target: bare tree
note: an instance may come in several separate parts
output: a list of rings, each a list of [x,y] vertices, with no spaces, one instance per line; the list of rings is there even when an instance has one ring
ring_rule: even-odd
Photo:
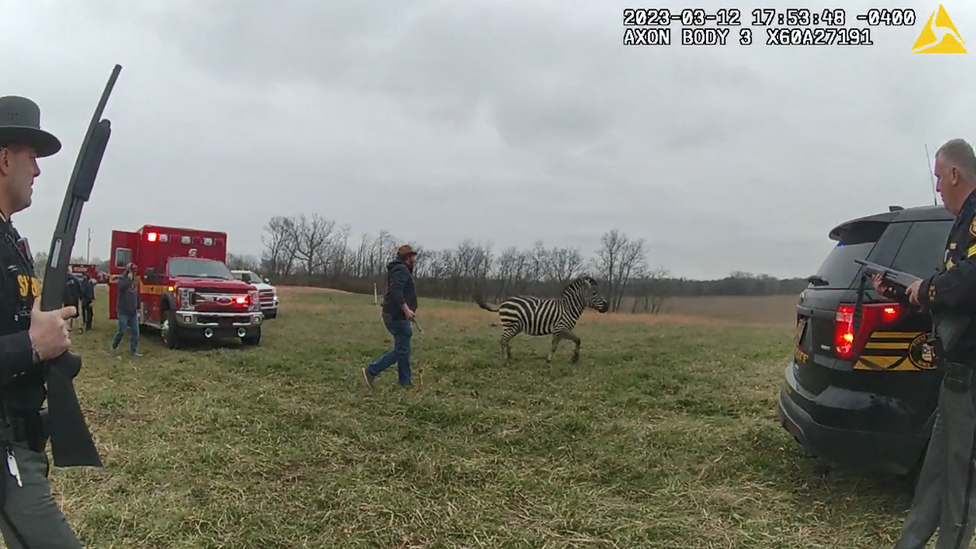
[[[251,255],[241,255],[230,253],[227,254],[226,263],[227,267],[232,270],[241,270],[260,271],[261,261],[257,258]]]
[[[290,218],[282,216],[275,216],[270,219],[261,238],[265,247],[262,259],[263,268],[270,276],[279,277],[290,275],[295,261],[295,246],[293,222]]]
[[[668,288],[666,282],[670,277],[669,271],[661,267],[657,267],[659,268],[646,270],[644,274],[638,281],[636,286],[638,290],[635,294],[633,304],[632,313],[637,313],[638,297],[643,298],[643,308],[642,312],[652,314],[659,314],[662,310],[665,301],[668,296]]]
[[[616,228],[602,235],[601,240],[601,247],[598,251],[593,261],[594,266],[600,278],[607,281],[607,297],[612,307],[614,303],[619,284],[617,277],[622,254],[627,242],[626,236],[620,233]]]
[[[613,307],[613,311],[619,311],[620,307],[628,285],[633,278],[639,278],[643,275],[646,268],[646,254],[643,238],[635,241],[626,241],[622,247],[617,265],[617,270],[615,278],[618,283],[617,291]]]
[[[309,219],[303,213],[292,225],[292,237],[295,243],[296,260],[303,265],[305,276],[309,278],[321,272],[328,254],[327,245],[335,226],[335,222],[323,218],[314,213]]]
[[[801,278],[782,280],[764,274],[758,275],[737,271],[720,280],[696,281],[672,277],[663,267],[648,270],[646,245],[642,239],[631,239],[616,228],[602,235],[600,248],[589,261],[577,247],[548,247],[540,241],[525,249],[510,247],[495,255],[490,244],[463,238],[453,249],[427,250],[418,242],[404,242],[384,230],[373,236],[366,234],[354,238],[348,225],[341,226],[318,215],[289,216],[275,216],[269,220],[262,236],[261,272],[275,278],[277,284],[325,285],[354,292],[371,293],[374,284],[382,284],[388,262],[392,260],[397,246],[407,243],[422,253],[414,273],[421,296],[465,300],[476,294],[486,297],[494,294],[496,301],[516,294],[549,295],[557,293],[566,282],[584,273],[588,266],[601,282],[601,288],[615,312],[625,308],[632,313],[643,312],[654,314],[661,312],[665,299],[676,295],[756,295],[776,293],[799,293],[808,283]],[[232,267],[253,268],[258,261],[253,257],[230,253],[227,262]]]
[[[579,249],[574,247],[567,247],[563,248],[552,248],[549,252],[549,275],[550,279],[562,285],[582,274],[584,261]]]

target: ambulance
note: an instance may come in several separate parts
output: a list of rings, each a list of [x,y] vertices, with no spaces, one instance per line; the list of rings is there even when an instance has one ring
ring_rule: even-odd
[[[80,275],[87,274],[99,284],[108,282],[109,277],[107,273],[98,270],[96,264],[83,264],[73,263],[69,265],[69,271],[71,274]]]
[[[176,349],[186,340],[239,338],[244,345],[259,345],[263,318],[258,292],[254,286],[235,278],[226,265],[227,235],[223,232],[152,225],[146,225],[134,232],[112,230],[109,293],[109,319],[117,319],[118,278],[132,264],[136,270],[134,276],[139,285],[138,321],[140,325],[158,329],[167,348]]]

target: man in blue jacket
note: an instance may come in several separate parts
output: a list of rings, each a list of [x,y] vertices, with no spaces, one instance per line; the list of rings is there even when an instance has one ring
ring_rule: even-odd
[[[376,361],[362,370],[363,376],[368,387],[372,389],[375,378],[394,363],[398,365],[399,384],[404,387],[411,386],[411,365],[410,361],[412,330],[411,322],[414,318],[418,303],[412,274],[417,254],[408,244],[398,248],[396,259],[387,265],[387,290],[384,296],[382,306],[382,319],[387,330],[394,338],[393,348]]]
[[[139,317],[138,313],[139,303],[139,282],[135,278],[137,271],[137,267],[134,263],[130,263],[122,274],[117,278],[118,290],[117,309],[118,329],[112,341],[111,347],[113,351],[117,349],[128,329],[130,337],[130,353],[134,358],[143,356],[138,352],[139,330]]]

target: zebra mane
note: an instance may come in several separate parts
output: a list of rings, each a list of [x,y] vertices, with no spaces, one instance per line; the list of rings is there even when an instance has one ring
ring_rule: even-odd
[[[580,290],[587,286],[596,287],[596,281],[591,276],[585,275],[577,278],[569,282],[563,289],[560,295],[564,296],[580,294]]]

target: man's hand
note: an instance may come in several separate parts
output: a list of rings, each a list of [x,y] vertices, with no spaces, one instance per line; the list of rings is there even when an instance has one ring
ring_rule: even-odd
[[[883,295],[885,294],[888,288],[887,284],[886,284],[882,275],[876,273],[872,275],[871,280],[874,287],[877,292]]]
[[[41,360],[46,360],[60,356],[69,349],[71,343],[65,320],[75,315],[76,311],[75,307],[69,306],[51,311],[40,311],[40,299],[35,299],[33,310],[31,314],[31,325],[29,331],[30,338],[33,344],[38,350]]]
[[[909,298],[910,302],[915,305],[920,305],[918,298],[918,294],[920,286],[922,281],[918,280],[912,284],[906,289],[906,293]]]
[[[400,307],[403,312],[406,318],[406,320],[411,321],[415,318],[415,314],[405,303]]]

